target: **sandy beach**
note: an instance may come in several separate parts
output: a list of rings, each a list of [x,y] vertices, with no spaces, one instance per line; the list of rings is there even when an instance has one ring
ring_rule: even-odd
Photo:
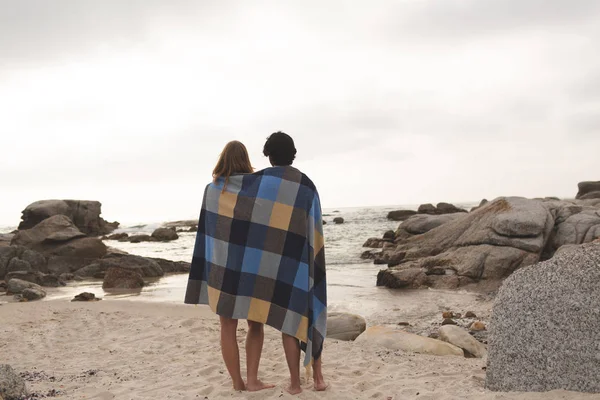
[[[236,392],[231,389],[229,378],[222,362],[219,347],[219,327],[217,318],[205,306],[198,306],[122,301],[103,301],[91,303],[76,303],[55,300],[34,303],[0,304],[1,335],[0,346],[2,362],[9,363],[20,373],[25,373],[30,392],[41,396],[56,389],[58,399],[220,399],[224,398],[271,399],[289,398],[310,399],[551,399],[596,399],[600,396],[560,391],[545,393],[493,393],[483,389],[485,360],[454,357],[441,357],[395,352],[369,344],[326,340],[324,356],[324,369],[330,388],[324,393],[313,392],[310,382],[304,382],[304,392],[296,398],[283,391],[287,380],[287,370],[278,332],[267,327],[260,375],[264,381],[276,384],[276,388],[256,393]],[[238,332],[239,343],[243,346],[245,327],[242,320]]]

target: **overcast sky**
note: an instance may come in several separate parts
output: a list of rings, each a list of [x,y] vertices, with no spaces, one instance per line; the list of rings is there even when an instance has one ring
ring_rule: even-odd
[[[325,207],[332,207],[473,201],[504,195],[573,197],[581,180],[600,180],[600,0],[484,0],[304,1],[0,0],[0,225],[17,225],[21,210],[33,201],[49,198],[100,199],[105,219],[125,222],[156,221],[197,216],[203,190],[224,143],[235,138],[244,142],[257,169],[268,166],[261,149],[268,134],[281,129],[295,138],[298,151],[296,166],[315,180]]]

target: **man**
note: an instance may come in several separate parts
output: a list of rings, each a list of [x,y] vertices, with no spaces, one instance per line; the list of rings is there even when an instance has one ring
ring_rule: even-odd
[[[295,158],[297,151],[293,139],[288,135],[279,131],[268,137],[263,149],[263,154],[269,158],[270,162],[273,167],[291,167]],[[300,384],[300,372],[299,368],[300,360],[300,346],[298,340],[293,336],[283,333],[282,334],[283,345],[290,373],[291,384],[288,390],[291,394],[296,394],[302,391]],[[313,369],[314,386],[316,390],[321,391],[326,389],[327,385],[324,380],[322,372],[322,361],[320,357],[314,360]],[[309,179],[308,180],[310,186],[315,187]]]

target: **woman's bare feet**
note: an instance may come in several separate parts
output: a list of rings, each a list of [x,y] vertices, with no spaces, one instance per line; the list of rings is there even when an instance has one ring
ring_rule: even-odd
[[[325,381],[323,376],[320,372],[320,368],[319,367],[319,372],[314,371],[316,372],[313,374],[314,385],[314,389],[317,391],[325,391],[328,387],[329,386]]]
[[[238,382],[234,381],[233,384],[233,386],[234,390],[239,391],[244,391],[246,390],[246,386],[243,380],[242,380]]]
[[[296,395],[301,393],[302,391],[302,389],[300,385],[291,385],[287,386],[285,390],[290,394],[292,395]]]
[[[266,384],[261,381],[262,380],[258,380],[254,382],[247,381],[249,382],[246,385],[246,390],[250,392],[254,392],[267,389],[273,388],[276,386],[272,384]]]

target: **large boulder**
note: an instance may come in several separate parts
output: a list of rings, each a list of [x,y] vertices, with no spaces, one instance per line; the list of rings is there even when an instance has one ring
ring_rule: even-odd
[[[516,270],[539,261],[554,226],[554,218],[543,202],[521,198],[500,198],[470,213],[462,213],[452,214],[451,220],[427,232],[398,241],[396,245],[384,248],[374,261],[381,263],[386,262],[389,267],[378,274],[377,284],[394,288],[417,288],[426,286],[438,288],[454,288],[482,280],[493,280],[499,282]]]
[[[392,329],[380,326],[368,327],[368,329],[356,339],[356,342],[373,343],[391,350],[402,350],[402,351],[441,356],[464,356],[463,350],[451,344],[438,340],[414,334],[404,331]]]
[[[155,230],[154,230],[151,236],[157,240],[160,241],[170,241],[178,239],[179,237],[175,229],[176,228],[159,228]]]
[[[106,247],[99,238],[88,237],[76,227],[70,219],[63,215],[55,215],[44,220],[32,228],[18,231],[12,242],[13,245],[20,245],[40,252],[46,256],[63,256],[79,258],[100,258],[106,254]]]
[[[97,201],[69,200],[43,200],[30,204],[22,213],[22,221],[19,226],[19,230],[30,229],[44,220],[53,216],[59,215],[63,215],[69,218],[79,230],[87,235],[96,236],[107,234],[111,232],[119,226],[118,222],[109,223],[100,217],[101,211],[101,203]]]
[[[349,341],[354,340],[366,330],[366,321],[363,317],[354,314],[337,312],[333,312],[328,314],[327,323],[327,338]]]
[[[465,213],[469,211],[462,209],[452,204],[443,202],[441,202],[437,204],[436,208],[438,213],[443,214],[461,213]]]
[[[486,387],[492,390],[507,392],[511,391],[534,392],[562,389],[571,391],[600,393],[600,357],[600,298],[598,292],[600,285],[600,245],[595,243],[579,246],[571,246],[555,255],[552,259],[520,270],[505,281],[498,294],[493,308],[486,380]]]
[[[128,254],[111,254],[85,267],[75,271],[75,275],[81,277],[95,277],[106,273],[109,268],[115,267],[137,271],[142,277],[159,277],[164,275],[164,272],[158,262],[152,259]]]
[[[4,398],[4,400],[18,400],[26,397],[28,393],[24,379],[17,374],[9,364],[0,364],[0,398]]]
[[[13,294],[20,294],[26,289],[34,289],[43,290],[40,286],[34,283],[26,281],[19,279],[11,279],[7,281],[7,292]]]
[[[462,349],[477,358],[481,358],[486,357],[487,351],[484,345],[478,341],[465,330],[463,328],[453,325],[448,324],[443,326],[439,330],[439,338],[443,341],[450,343]]]
[[[102,289],[138,289],[144,287],[144,281],[138,270],[116,267],[109,267],[106,272],[103,281]]]
[[[6,274],[5,279],[7,281],[14,279],[17,279],[25,281],[34,283],[44,287],[56,287],[65,286],[65,282],[55,275],[49,274],[45,274],[41,272],[37,271],[16,271],[14,272],[10,272]]]
[[[575,199],[596,199],[600,198],[600,181],[587,181],[585,182],[580,182],[578,185],[578,192]]]
[[[411,210],[396,210],[394,211],[390,211],[387,216],[387,220],[388,219],[395,221],[404,221],[412,216],[417,214],[417,211]]]

